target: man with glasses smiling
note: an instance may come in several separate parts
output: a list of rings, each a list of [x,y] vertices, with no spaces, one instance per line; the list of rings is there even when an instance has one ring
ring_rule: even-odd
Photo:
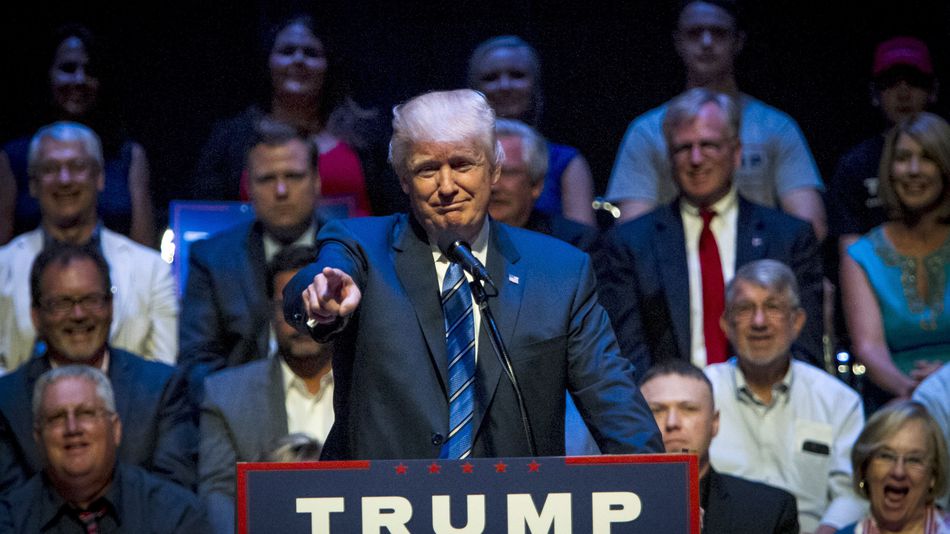
[[[197,435],[194,416],[186,399],[184,382],[171,366],[149,361],[107,344],[113,313],[113,297],[108,265],[95,248],[53,244],[37,257],[30,274],[31,318],[38,335],[47,345],[46,353],[30,360],[14,372],[0,378],[0,495],[17,486],[42,469],[43,457],[33,440],[33,423],[30,411],[30,400],[34,385],[42,374],[52,368],[80,364],[99,369],[110,378],[118,402],[116,411],[123,421],[126,439],[118,448],[119,460],[137,465],[189,488],[194,484]]]
[[[29,278],[30,266],[40,252],[58,243],[93,247],[108,260],[115,287],[110,341],[113,346],[141,355],[147,359],[174,363],[177,356],[177,320],[178,308],[170,266],[161,259],[158,253],[104,227],[99,219],[97,209],[98,195],[104,185],[102,148],[98,136],[86,126],[70,122],[58,122],[42,128],[33,136],[29,148],[30,193],[38,200],[41,214],[40,227],[18,237],[0,249],[0,373],[13,370],[35,355],[41,355],[46,348],[39,342],[30,317]]]
[[[149,474],[138,467],[120,463],[117,452],[123,436],[123,424],[116,412],[116,401],[109,379],[100,370],[84,365],[66,365],[46,372],[36,381],[32,401],[33,435],[46,460],[42,474],[37,474],[24,486],[10,493],[0,504],[0,532],[108,532],[201,533],[209,530],[197,498],[185,489]],[[94,299],[84,303],[96,308]]]
[[[797,357],[823,367],[822,349],[821,262],[814,233],[808,223],[772,209],[749,202],[735,190],[734,176],[742,155],[739,109],[734,98],[701,87],[687,91],[669,103],[663,123],[672,178],[679,191],[678,198],[633,221],[619,225],[607,234],[600,261],[596,262],[600,297],[612,320],[622,351],[642,374],[655,362],[673,359],[685,359],[700,367],[725,360],[730,348],[718,322],[724,306],[723,291],[736,269],[752,261],[770,257],[792,266],[802,290],[802,305],[808,313],[803,334],[793,350]]]
[[[800,306],[797,281],[791,270],[779,261],[760,260],[745,265],[737,271],[726,292],[726,305],[721,324],[737,353],[737,358],[707,367],[705,371],[713,385],[715,402],[720,412],[720,428],[709,450],[711,464],[718,471],[779,487],[795,495],[798,504],[799,522],[803,532],[832,532],[854,521],[863,514],[865,507],[852,490],[851,448],[864,424],[863,406],[857,393],[829,374],[791,358],[790,347],[803,328],[806,313]]]

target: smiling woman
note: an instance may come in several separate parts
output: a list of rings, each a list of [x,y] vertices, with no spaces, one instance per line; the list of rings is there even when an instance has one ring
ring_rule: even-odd
[[[865,386],[864,396],[871,410],[893,397],[908,397],[920,382],[950,358],[950,232],[950,126],[941,117],[928,113],[922,113],[895,126],[887,136],[880,169],[880,197],[884,201],[890,221],[872,230],[850,247],[841,260],[841,277],[845,315],[857,358],[867,367],[870,383]]]
[[[950,516],[934,506],[934,499],[947,489],[948,479],[947,445],[938,426],[922,405],[911,401],[902,401],[882,409],[869,419],[852,450],[852,459],[855,490],[870,501],[870,515],[864,519],[837,532],[844,534],[875,534],[887,532],[914,534],[950,534]]]

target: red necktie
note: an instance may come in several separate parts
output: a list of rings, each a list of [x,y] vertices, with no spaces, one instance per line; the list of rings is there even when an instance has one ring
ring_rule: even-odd
[[[721,261],[718,247],[714,236],[709,227],[711,219],[717,215],[714,211],[704,208],[699,211],[704,223],[699,240],[699,253],[701,272],[701,282],[703,301],[703,327],[706,350],[707,365],[726,361],[727,341],[719,322],[724,310],[724,302],[725,292]]]

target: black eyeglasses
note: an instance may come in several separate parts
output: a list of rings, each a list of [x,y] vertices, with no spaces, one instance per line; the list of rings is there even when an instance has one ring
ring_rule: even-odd
[[[95,312],[102,311],[111,300],[113,296],[109,293],[92,293],[79,297],[71,297],[67,296],[53,297],[41,301],[41,308],[49,313],[56,314],[62,314],[71,310],[78,304],[84,311],[91,312]]]

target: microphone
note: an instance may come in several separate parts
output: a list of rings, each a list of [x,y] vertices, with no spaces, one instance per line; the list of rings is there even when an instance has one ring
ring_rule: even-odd
[[[458,235],[452,232],[446,232],[439,237],[437,245],[444,255],[452,262],[457,263],[477,281],[481,281],[497,293],[497,289],[484,265],[473,255],[470,245],[466,242]]]

